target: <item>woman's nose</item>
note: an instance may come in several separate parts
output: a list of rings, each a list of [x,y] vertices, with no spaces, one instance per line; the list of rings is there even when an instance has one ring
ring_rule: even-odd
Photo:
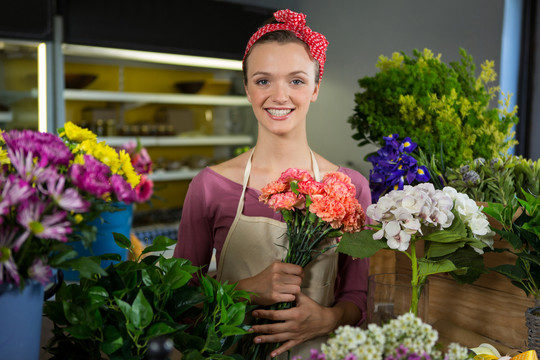
[[[285,84],[279,83],[275,83],[272,94],[272,100],[276,102],[285,102],[287,101],[289,96],[288,93],[288,88]]]

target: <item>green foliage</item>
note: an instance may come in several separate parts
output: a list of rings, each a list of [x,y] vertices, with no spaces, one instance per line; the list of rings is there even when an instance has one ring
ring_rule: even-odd
[[[532,295],[536,299],[540,299],[540,199],[538,195],[533,195],[523,190],[523,197],[517,200],[519,204],[512,206],[504,206],[501,204],[491,204],[483,211],[502,224],[502,230],[493,228],[493,230],[509,243],[510,249],[505,250],[517,255],[515,264],[503,264],[491,269],[505,276],[510,280],[512,284],[521,289],[528,295]],[[518,209],[523,212],[513,221],[514,215]]]
[[[488,159],[493,158],[504,152],[516,142],[510,138],[512,125],[517,122],[516,109],[508,112],[508,97],[500,101],[502,108],[490,109],[490,102],[499,94],[499,88],[487,86],[496,79],[493,62],[485,61],[479,76],[475,76],[475,65],[472,58],[464,49],[460,49],[461,60],[447,65],[440,60],[440,55],[435,58],[430,50],[426,49],[422,53],[414,49],[414,59],[402,53],[393,53],[392,59],[381,56],[377,64],[380,71],[373,76],[361,78],[358,82],[363,91],[355,94],[356,105],[353,114],[348,120],[355,132],[352,137],[359,142],[359,147],[371,143],[383,146],[383,136],[396,133],[402,136],[408,136],[425,151],[443,149],[445,165],[449,167],[457,167],[461,164],[479,157]]]
[[[238,356],[223,355],[241,336],[247,333],[243,321],[247,308],[248,292],[235,290],[235,284],[222,284],[207,276],[200,278],[201,287],[191,286],[190,281],[199,269],[185,259],[149,255],[137,261],[124,261],[112,264],[101,273],[95,273],[81,278],[80,283],[63,284],[53,300],[45,302],[44,313],[54,322],[53,337],[47,348],[53,359],[102,359],[102,355],[110,359],[144,359],[149,343],[153,338],[165,336],[174,340],[175,347],[188,359],[238,359]],[[161,237],[144,250],[144,254],[165,250],[174,241],[165,237]],[[123,247],[130,246],[123,235],[114,233],[117,244]],[[83,258],[86,264],[95,264],[99,267],[101,257]]]
[[[518,156],[509,155],[499,157],[486,161],[483,159],[477,159],[456,169],[447,169],[447,175],[448,185],[453,187],[459,192],[465,193],[475,201],[500,203],[504,205],[514,207],[518,205],[518,199],[525,199],[521,189],[523,189],[527,192],[536,195],[540,194],[540,161],[534,161]]]

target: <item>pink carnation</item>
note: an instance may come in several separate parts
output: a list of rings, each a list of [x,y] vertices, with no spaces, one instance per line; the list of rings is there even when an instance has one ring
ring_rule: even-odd
[[[280,193],[290,190],[288,184],[278,181],[274,181],[262,188],[262,192],[260,196],[259,197],[259,201],[264,202],[262,203],[267,203],[271,196]]]
[[[290,168],[283,172],[278,180],[280,182],[286,183],[288,184],[294,181],[302,182],[303,181],[313,180],[312,176],[307,171],[295,168]]]
[[[312,196],[316,195],[320,195],[324,193],[324,184],[321,183],[314,180],[310,180],[306,181],[300,182],[298,184],[298,190],[300,193]]]
[[[272,195],[268,201],[268,205],[276,211],[287,210],[291,210],[294,208],[303,208],[305,204],[305,197],[302,195],[297,195],[290,191],[288,192],[280,193]]]

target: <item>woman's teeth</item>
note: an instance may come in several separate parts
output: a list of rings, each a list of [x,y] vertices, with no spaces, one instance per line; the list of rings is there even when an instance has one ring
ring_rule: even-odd
[[[285,116],[291,112],[293,110],[291,109],[267,109],[267,110],[271,115],[276,116]]]

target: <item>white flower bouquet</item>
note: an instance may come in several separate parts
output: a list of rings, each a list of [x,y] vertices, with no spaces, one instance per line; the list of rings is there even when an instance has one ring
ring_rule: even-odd
[[[403,190],[395,190],[380,198],[377,203],[369,206],[366,211],[367,216],[376,222],[372,229],[353,234],[344,234],[337,250],[358,258],[369,257],[381,249],[394,249],[403,253],[412,261],[412,287],[411,312],[417,314],[418,300],[422,286],[429,275],[439,273],[450,273],[458,282],[469,283],[474,282],[484,270],[482,251],[487,247],[492,248],[494,232],[491,231],[486,215],[482,213],[482,208],[465,194],[457,192],[454,188],[446,187],[442,190],[436,190],[431,183],[424,183],[414,186],[405,186]],[[423,256],[417,256],[417,246],[420,240],[424,241]]]
[[[438,332],[412,313],[407,313],[381,326],[374,324],[369,324],[367,330],[358,327],[346,326],[339,327],[328,341],[321,346],[321,351],[312,350],[311,359],[338,360],[426,360],[462,360],[470,358],[468,349],[456,343],[451,343],[448,347],[446,354],[442,353],[437,345],[438,337]]]

